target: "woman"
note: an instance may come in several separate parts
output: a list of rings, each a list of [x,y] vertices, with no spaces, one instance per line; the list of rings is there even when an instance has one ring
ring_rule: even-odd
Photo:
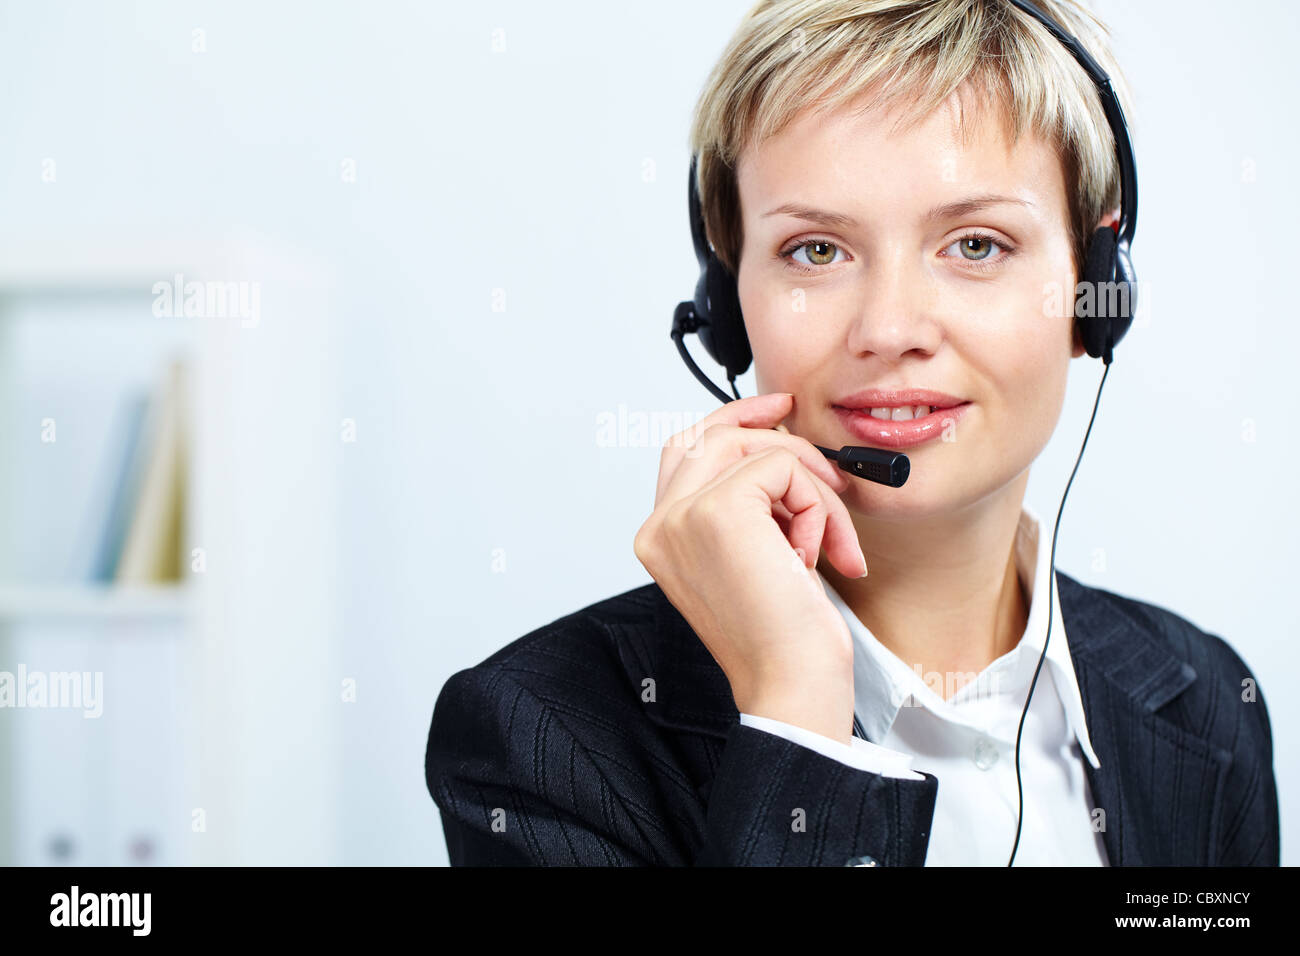
[[[1184,865],[1278,864],[1279,840],[1270,722],[1252,673],[1227,644],[1166,609],[1084,585],[1053,569],[1044,525],[1023,503],[1030,467],[1057,427],[1070,361],[1086,352],[1071,308],[1093,229],[1117,224],[1120,186],[1115,143],[1092,80],[1035,18],[1005,0],[811,0],[759,3],[745,19],[705,86],[691,131],[702,215],[714,253],[735,280],[760,395],[727,404],[664,446],[653,511],[637,533],[633,549],[655,582],[579,610],[529,634],[447,682],[436,705],[425,765],[454,864],[987,864]],[[907,450],[912,474],[900,488],[849,478],[815,448],[858,444]],[[1070,0],[1039,5],[1120,82],[1101,22]]]

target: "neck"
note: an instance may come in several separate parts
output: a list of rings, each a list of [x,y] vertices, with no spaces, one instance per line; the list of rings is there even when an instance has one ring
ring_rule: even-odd
[[[1029,470],[996,494],[964,509],[922,519],[899,520],[850,512],[870,570],[867,579],[846,579],[822,557],[817,568],[874,637],[946,698],[1021,641],[1028,618],[1028,600],[1016,569],[1014,546]],[[938,683],[928,679],[933,672],[939,675]]]

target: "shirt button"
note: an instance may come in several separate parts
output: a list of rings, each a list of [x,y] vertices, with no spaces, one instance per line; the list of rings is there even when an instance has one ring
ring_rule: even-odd
[[[973,757],[975,765],[981,770],[988,770],[998,761],[999,755],[996,743],[986,736],[978,739],[974,748]]]
[[[861,856],[853,857],[846,861],[845,866],[868,866],[872,867],[880,865],[872,856],[865,855]]]

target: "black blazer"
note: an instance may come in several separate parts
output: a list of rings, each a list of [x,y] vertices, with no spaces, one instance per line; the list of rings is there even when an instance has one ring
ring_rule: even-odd
[[[841,865],[864,855],[886,866],[924,864],[939,780],[928,772],[921,781],[890,778],[852,767],[783,738],[741,724],[725,674],[656,582],[598,602],[537,629],[448,680],[436,701],[425,759],[426,786],[438,806],[452,865]],[[1058,595],[1091,738],[1102,768],[1084,765],[1093,796],[1105,813],[1104,841],[1111,865],[1279,865],[1279,820],[1270,723],[1262,693],[1243,701],[1255,677],[1228,644],[1163,608],[1080,583],[1057,570]],[[792,827],[796,807],[805,810],[805,829]]]

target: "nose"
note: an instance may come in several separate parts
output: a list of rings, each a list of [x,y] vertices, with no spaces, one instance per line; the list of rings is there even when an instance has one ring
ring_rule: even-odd
[[[890,365],[896,365],[911,353],[933,355],[943,339],[943,328],[938,316],[938,299],[931,281],[914,255],[906,254],[901,244],[891,244],[859,273],[861,288],[857,296],[857,308],[848,331],[847,346],[854,356],[874,355]]]

